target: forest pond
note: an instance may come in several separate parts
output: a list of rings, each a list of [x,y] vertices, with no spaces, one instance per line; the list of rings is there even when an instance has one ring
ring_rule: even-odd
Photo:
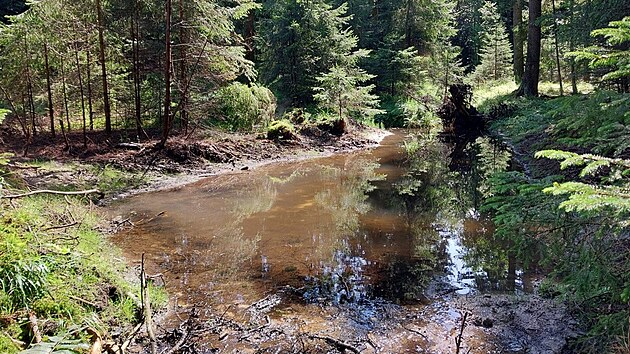
[[[112,208],[113,216],[131,221],[134,227],[116,234],[113,239],[130,260],[138,260],[145,252],[150,273],[161,273],[171,298],[171,312],[184,313],[192,307],[199,309],[203,318],[218,314],[236,320],[271,322],[302,333],[316,333],[357,343],[363,338],[365,348],[380,352],[454,352],[456,337],[464,311],[461,302],[478,297],[527,294],[532,291],[532,276],[522,271],[519,263],[492,236],[493,226],[477,209],[486,190],[490,172],[513,167],[510,150],[485,137],[454,143],[445,138],[424,139],[419,133],[400,130],[386,137],[378,147],[370,150],[269,165],[251,170],[218,175],[176,189],[138,195],[118,202]],[[210,341],[218,348],[234,350],[247,347],[300,351],[281,340],[229,338],[218,333]],[[466,347],[484,352],[498,348],[481,326],[466,331]],[[522,343],[513,343],[515,352],[523,348]]]

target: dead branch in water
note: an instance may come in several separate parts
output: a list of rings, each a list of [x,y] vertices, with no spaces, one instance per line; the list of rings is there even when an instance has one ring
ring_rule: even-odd
[[[467,318],[469,314],[469,312],[465,312],[463,317],[462,320],[459,333],[455,340],[456,346],[456,354],[459,354],[461,349],[462,339],[463,333],[466,323]]]
[[[310,339],[316,339],[323,340],[328,344],[334,347],[343,352],[343,351],[348,350],[354,353],[359,354],[360,354],[360,350],[357,348],[347,343],[337,339],[328,336],[310,335],[309,336]]]
[[[100,198],[104,197],[104,193],[97,189],[90,189],[92,190],[76,191],[71,192],[67,191],[44,190],[40,190],[32,191],[27,193],[12,195],[0,196],[0,199],[14,199],[41,194],[65,195],[63,196],[73,195],[86,196],[90,194],[98,194]]]
[[[152,315],[148,290],[147,278],[145,270],[145,256],[143,252],[141,263],[141,285],[142,301],[145,319],[147,333],[150,339],[151,345],[151,354],[157,354],[157,341],[153,327]]]

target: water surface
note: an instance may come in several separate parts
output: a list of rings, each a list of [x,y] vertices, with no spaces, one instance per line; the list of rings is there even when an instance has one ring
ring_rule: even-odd
[[[493,226],[477,210],[480,199],[489,189],[487,178],[493,171],[509,168],[510,153],[486,138],[457,145],[435,138],[428,140],[406,131],[396,131],[374,149],[294,162],[273,164],[252,170],[214,176],[180,188],[135,196],[114,205],[114,213],[133,222],[135,227],[114,236],[114,241],[134,260],[145,252],[153,271],[165,274],[167,289],[181,307],[221,308],[230,305],[242,308],[279,290],[293,289],[292,301],[307,307],[311,304],[343,305],[379,301],[412,306],[428,303],[439,294],[527,290],[527,283],[517,264],[492,237]]]

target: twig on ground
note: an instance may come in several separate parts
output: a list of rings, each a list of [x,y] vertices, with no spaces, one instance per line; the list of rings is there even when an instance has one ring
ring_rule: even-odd
[[[63,225],[53,226],[44,228],[42,231],[48,231],[62,229],[69,228],[81,224],[77,221],[76,221]]]
[[[95,309],[102,309],[102,307],[95,303],[72,295],[68,295],[69,298],[77,301],[90,306],[94,308]]]
[[[357,348],[347,343],[337,339],[328,336],[310,335],[309,336],[310,339],[315,339],[324,340],[328,344],[336,348],[341,351],[348,350],[354,353],[359,354],[360,354],[360,350]]]
[[[33,342],[36,343],[40,343],[42,340],[42,336],[38,326],[37,319],[36,315],[34,313],[30,313],[29,316],[29,324],[33,334]]]
[[[28,345],[25,342],[12,338],[7,332],[3,331],[2,334],[11,340],[12,343],[20,348],[24,348]]]
[[[162,354],[173,354],[178,350],[181,348],[181,347],[185,342],[190,332],[188,330],[184,329],[183,328],[183,333],[180,339],[179,340],[170,350],[162,352]],[[184,326],[179,326],[182,327]]]
[[[416,330],[405,326],[406,325],[401,325],[403,329],[404,329],[413,333],[419,335],[424,338],[427,339],[427,336],[419,331]]]
[[[141,321],[141,322],[136,325],[128,337],[123,343],[120,348],[121,349],[121,353],[124,353],[127,348],[130,344],[133,339],[139,331],[142,326],[143,326],[144,322],[144,320]]]

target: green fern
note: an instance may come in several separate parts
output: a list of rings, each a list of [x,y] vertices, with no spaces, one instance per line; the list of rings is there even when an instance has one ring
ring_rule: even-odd
[[[598,185],[575,182],[555,183],[551,186],[544,189],[543,192],[555,195],[567,195],[570,197],[560,204],[560,208],[570,212],[574,211],[579,212],[601,211],[605,209],[610,209],[623,216],[630,212],[630,182],[628,178],[630,174],[630,160],[608,158],[590,154],[581,155],[569,152],[554,150],[544,150],[536,153],[534,157],[561,160],[561,168],[572,166],[583,166],[580,177],[592,176],[605,167],[609,169],[608,176]],[[629,226],[630,222],[624,217],[620,217],[620,226]]]
[[[612,70],[601,78],[604,80],[611,80],[618,79],[630,76],[630,51],[626,50],[617,50],[612,47],[618,46],[630,41],[630,16],[618,21],[609,22],[609,27],[595,30],[591,32],[592,37],[603,36],[606,40],[608,47],[600,47],[596,46],[587,48],[582,51],[569,53],[567,54],[578,60],[587,61],[590,67],[595,68],[609,68]]]
[[[85,352],[90,349],[90,345],[79,339],[68,339],[64,336],[54,336],[50,337],[46,337],[44,341],[35,344],[29,348],[19,353],[23,354],[80,354]]]

